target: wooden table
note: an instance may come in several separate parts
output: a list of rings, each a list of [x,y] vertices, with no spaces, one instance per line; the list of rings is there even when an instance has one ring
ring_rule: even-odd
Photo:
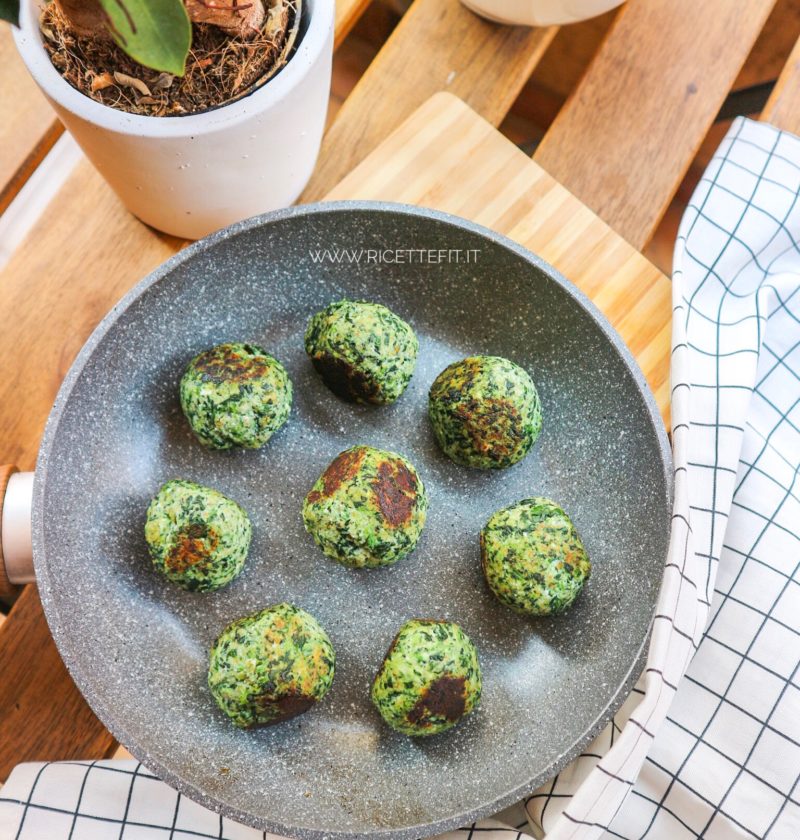
[[[375,198],[418,203],[463,215],[512,237],[549,260],[593,298],[628,342],[652,387],[666,419],[669,407],[670,290],[668,280],[641,255],[774,7],[776,0],[704,0],[633,0],[619,12],[589,66],[530,159],[495,130],[557,35],[555,29],[507,29],[483,22],[452,0],[415,0],[340,109],[325,138],[319,165],[302,199]],[[82,160],[58,189],[2,271],[0,279],[0,352],[7,363],[0,387],[0,433],[4,459],[32,470],[42,429],[60,381],[84,340],[107,310],[135,282],[182,246],[182,241],[153,232],[129,216],[89,164]],[[110,756],[118,746],[85,704],[63,666],[48,631],[34,585],[19,591],[0,632],[0,781],[19,761]],[[3,213],[44,160],[62,130],[14,53],[7,29],[0,32],[0,208]],[[800,45],[787,63],[762,117],[785,128],[800,131]],[[337,46],[369,5],[369,0],[336,0]]]

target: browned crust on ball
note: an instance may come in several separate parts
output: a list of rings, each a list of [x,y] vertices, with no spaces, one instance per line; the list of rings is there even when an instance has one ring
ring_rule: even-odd
[[[208,560],[209,556],[215,551],[219,541],[218,533],[203,523],[193,523],[184,528],[179,532],[177,541],[165,559],[165,566],[172,571],[180,573],[185,571],[190,567]]]
[[[269,361],[264,357],[250,358],[244,358],[234,350],[226,347],[222,353],[215,348],[199,355],[194,362],[193,368],[207,380],[220,383],[228,381],[245,381],[262,377],[269,371]]]
[[[327,353],[320,353],[312,357],[312,364],[320,375],[327,386],[336,396],[348,401],[364,401],[380,405],[379,389],[374,381],[345,361]]]
[[[481,401],[471,400],[456,407],[453,413],[463,423],[475,450],[496,461],[500,461],[512,454],[524,436],[519,412],[513,404],[503,399],[489,398]]]
[[[291,719],[304,713],[314,706],[316,701],[313,697],[297,692],[290,692],[277,697],[273,694],[268,692],[259,696],[255,701],[263,708],[270,706],[276,706],[279,710],[278,715],[263,724],[254,724],[247,728],[255,728],[261,726],[270,726]]]
[[[482,530],[479,535],[480,554],[481,562],[481,566],[485,576],[486,574],[488,559],[485,540],[485,536]]]
[[[466,682],[465,677],[456,677],[445,675],[435,680],[425,691],[407,716],[408,722],[413,725],[420,725],[425,726],[429,717],[442,717],[449,721],[454,722],[458,721],[464,714],[466,706]]]
[[[330,496],[344,483],[351,480],[356,476],[365,457],[366,452],[364,448],[355,448],[340,453],[325,470],[320,479],[323,483],[323,490],[312,490],[307,497],[308,503],[312,504],[319,500]]]
[[[405,464],[398,460],[385,460],[378,465],[377,477],[373,485],[374,494],[379,508],[386,522],[393,527],[397,527],[409,521],[416,506],[418,485],[415,477]]]

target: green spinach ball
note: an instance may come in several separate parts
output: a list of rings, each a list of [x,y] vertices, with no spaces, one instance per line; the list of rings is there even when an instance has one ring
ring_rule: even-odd
[[[591,564],[584,546],[570,518],[561,507],[549,499],[538,497],[521,501],[493,514],[480,534],[482,568],[489,587],[501,603],[518,612],[536,616],[556,614],[568,608],[578,596],[590,574]]]
[[[303,713],[323,699],[333,683],[335,668],[335,652],[329,637],[314,617],[307,612],[291,604],[281,603],[235,621],[224,630],[211,648],[208,675],[209,688],[219,707],[235,726],[246,728],[275,724]]]
[[[342,300],[331,304],[311,318],[305,334],[305,348],[314,366],[332,392],[345,400],[380,405],[392,403],[403,393],[413,374],[418,352],[418,340],[411,327],[385,306],[371,302]]]
[[[201,353],[191,360],[180,382],[180,399],[182,408],[195,435],[205,446],[221,450],[237,447],[254,449],[264,446],[289,417],[292,401],[292,385],[284,366],[256,344],[229,343],[216,346]]]
[[[449,729],[476,707],[480,699],[482,686],[480,669],[476,648],[458,624],[444,621],[415,619],[403,625],[391,645],[372,685],[371,698],[386,723],[398,732],[413,736],[433,735]]]
[[[400,455],[366,446],[356,446],[339,454],[322,474],[304,500],[302,513],[305,527],[325,554],[346,566],[357,568],[390,565],[414,550],[426,520],[428,500],[425,488],[414,467]]]
[[[525,456],[538,438],[542,427],[542,414],[538,391],[527,372],[507,359],[494,356],[473,356],[452,364],[439,374],[429,391],[429,415],[437,441],[447,456],[457,464],[484,469],[498,469],[513,465]]]
[[[145,525],[145,537],[154,566],[170,580],[191,591],[207,592],[216,590],[230,583],[243,569],[251,540],[252,528],[246,512],[237,503],[216,490],[185,480],[171,480],[163,485],[148,507]]]

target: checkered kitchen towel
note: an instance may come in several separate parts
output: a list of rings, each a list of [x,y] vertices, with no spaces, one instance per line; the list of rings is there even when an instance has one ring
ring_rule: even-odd
[[[800,481],[800,139],[765,125],[740,118],[735,122],[700,182],[682,221],[675,252],[673,286],[672,410],[676,492],[671,543],[645,674],[626,708],[580,759],[526,802],[533,826],[544,827],[552,840],[618,837],[654,840],[753,838],[798,840],[800,833]]]
[[[448,840],[518,840],[528,831],[551,840],[588,840],[613,837],[634,840],[730,839],[799,840],[800,824],[800,392],[800,139],[745,119],[737,120],[706,172],[683,219],[675,256],[672,397],[676,492],[671,544],[645,674],[619,714],[581,757],[527,801],[528,826],[504,814],[508,828],[491,821],[447,835]],[[134,762],[65,763],[20,765],[0,793],[0,840],[144,840],[206,838],[253,840],[270,836],[229,822],[181,797]]]

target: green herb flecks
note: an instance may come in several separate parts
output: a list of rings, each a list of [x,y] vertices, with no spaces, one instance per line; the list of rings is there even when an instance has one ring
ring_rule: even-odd
[[[480,536],[482,565],[486,580],[491,590],[501,602],[515,611],[537,616],[555,614],[567,609],[576,599],[590,575],[591,565],[588,555],[575,527],[563,509],[549,499],[537,497],[524,500],[497,512],[489,519]]]
[[[325,696],[332,684],[335,672],[335,651],[328,635],[311,614],[291,604],[281,603],[235,621],[220,634],[211,649],[208,674],[208,685],[219,707],[234,725],[243,728],[273,724],[292,718],[308,710]]]
[[[486,469],[507,468],[522,459],[532,447],[541,432],[542,414],[538,392],[531,378],[524,369],[504,358],[492,356],[474,356],[452,364],[439,374],[429,391],[429,415],[438,444],[449,458],[460,465]]]
[[[400,455],[366,446],[356,446],[339,454],[318,479],[304,500],[302,514],[305,527],[325,554],[344,565],[357,568],[382,566],[392,564],[413,551],[420,537],[427,516],[428,498],[422,481],[413,466]]]
[[[413,375],[419,347],[417,338],[410,326],[385,306],[371,302],[342,300],[331,304],[310,319],[305,336],[305,350],[328,387],[341,398],[356,402],[383,405],[394,402],[404,391]]]
[[[171,480],[163,485],[148,507],[145,525],[145,536],[154,566],[170,580],[188,590],[204,592],[217,590],[231,582],[243,569],[251,540],[252,528],[246,512],[235,502],[216,490],[186,480]]]
[[[206,446],[216,449],[228,449],[233,447],[258,448],[266,444],[272,436],[288,419],[292,403],[292,384],[285,369],[273,356],[254,344],[231,343],[219,345],[195,356],[189,364],[181,380],[180,391],[181,406],[197,438]]]
[[[433,735],[451,728],[476,707],[480,699],[482,686],[477,652],[472,642],[459,625],[451,622],[416,619],[403,625],[389,649],[372,686],[371,695],[373,702],[387,724],[402,734],[417,736]]]

